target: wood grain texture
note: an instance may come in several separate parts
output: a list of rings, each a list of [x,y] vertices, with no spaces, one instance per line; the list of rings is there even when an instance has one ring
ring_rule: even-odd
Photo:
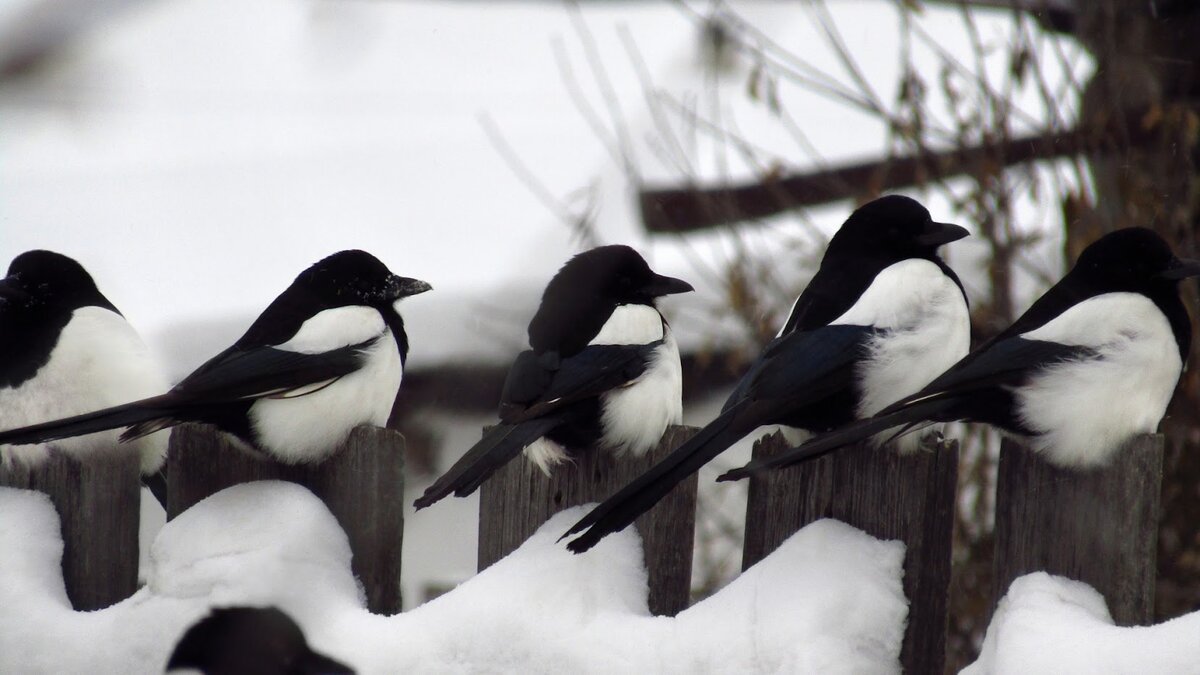
[[[616,457],[607,450],[591,450],[583,453],[572,463],[560,465],[549,478],[522,456],[502,467],[481,487],[478,556],[478,569],[483,570],[517,548],[554,514],[569,507],[603,500],[648,470],[698,431],[693,427],[673,426],[668,428],[660,444],[642,458]],[[697,476],[693,475],[679,485],[652,509],[634,523],[643,539],[644,553],[649,575],[649,609],[656,615],[672,616],[688,606],[690,588],[696,502]]]
[[[168,519],[172,518],[203,499],[232,485],[259,480],[284,480],[305,486],[323,501],[347,534],[353,556],[352,569],[365,588],[369,610],[378,614],[394,614],[402,610],[400,582],[403,531],[404,465],[404,436],[393,430],[369,426],[356,427],[342,446],[328,459],[317,464],[289,465],[253,456],[236,446],[228,436],[207,425],[189,424],[174,429],[168,454]]]
[[[62,560],[63,576],[67,595],[76,611],[89,611],[107,607],[129,597],[137,590],[139,555],[140,484],[139,461],[136,453],[119,451],[94,453],[83,461],[53,450],[47,461],[31,469],[15,463],[8,467],[0,466],[0,485],[39,491],[48,495],[59,516],[64,547]]]
[[[955,493],[957,484],[958,442],[942,441],[916,454],[902,456],[890,449],[879,450],[864,444],[850,447],[813,461],[750,478],[743,560],[743,571],[765,557],[798,529],[821,518],[835,518],[880,539],[904,541],[906,547],[903,586],[910,603],[907,627],[901,653],[901,664],[908,673],[941,673],[943,669]],[[778,432],[757,441],[752,452],[755,458],[772,456],[790,447]]]
[[[1157,541],[1163,466],[1163,436],[1156,434],[1135,436],[1117,455],[1110,466],[1091,470],[1059,469],[1017,443],[1006,440],[1002,445],[997,479],[993,609],[1015,578],[1039,570],[1088,583],[1103,595],[1117,625],[1145,625],[1153,623]]]

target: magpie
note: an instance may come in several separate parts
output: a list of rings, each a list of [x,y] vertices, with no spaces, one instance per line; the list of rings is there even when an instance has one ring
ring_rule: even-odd
[[[45,250],[31,250],[14,257],[0,285],[0,429],[24,426],[127,402],[166,391],[169,384],[156,358],[114,304],[100,292],[94,280],[80,263],[65,255]],[[159,433],[140,438],[130,449],[138,454],[143,477],[155,477],[165,458],[167,435]],[[95,452],[108,452],[117,447],[117,433],[93,433],[54,444],[56,448],[79,458]],[[31,466],[48,457],[46,445],[0,445],[0,455],[5,463],[18,460]]]
[[[429,283],[394,275],[374,256],[356,249],[332,254],[309,267],[269,305],[234,344],[200,366],[166,393],[68,418],[0,432],[0,444],[41,443],[110,429],[125,428],[120,438],[127,442],[184,422],[207,422],[232,435],[246,451],[290,464],[320,461],[332,453],[358,424],[385,425],[400,385],[409,345],[402,320],[394,305],[403,298],[430,290]]]
[[[795,302],[784,325],[737,384],[719,416],[653,468],[597,506],[563,536],[583,533],[567,545],[573,552],[584,552],[608,534],[621,530],[660,501],[679,482],[762,425],[782,425],[799,434],[829,430],[870,415],[929,382],[968,351],[970,330],[967,299],[959,278],[938,255],[938,247],[968,235],[963,227],[933,221],[928,211],[914,199],[891,194],[865,204],[853,212],[829,242],[818,271]],[[900,448],[904,452],[919,446],[918,438]]]
[[[641,456],[658,443],[667,427],[682,420],[682,371],[676,339],[654,301],[662,296],[693,291],[691,284],[655,273],[635,250],[625,245],[600,246],[572,257],[551,279],[527,331],[531,349],[521,352],[512,364],[502,391],[499,414],[501,422],[489,430],[482,439],[415,501],[416,508],[428,507],[451,493],[463,498],[478,488],[492,473],[524,450],[527,458],[546,473],[578,450],[597,446]]]
[[[1082,469],[1106,464],[1123,444],[1135,434],[1154,431],[1163,416],[1178,381],[1190,347],[1191,333],[1189,318],[1178,291],[1179,280],[1200,274],[1200,261],[1177,258],[1164,240],[1148,228],[1129,228],[1111,232],[1084,249],[1074,267],[1008,328],[955,364],[919,391],[878,411],[873,417],[847,426],[770,459],[756,461],[720,476],[719,480],[735,480],[765,469],[786,466],[822,455],[866,437],[900,426],[900,434],[930,422],[970,421],[987,423],[1021,440],[1058,467]]]
[[[174,648],[166,667],[167,672],[199,672],[208,675],[350,675],[355,671],[344,664],[312,650],[299,626],[285,613],[274,607],[226,607],[215,609],[187,630]]]

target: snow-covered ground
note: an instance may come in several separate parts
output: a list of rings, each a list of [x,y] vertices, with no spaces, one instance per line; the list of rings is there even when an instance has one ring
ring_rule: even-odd
[[[775,552],[718,593],[672,618],[648,616],[645,572],[638,535],[630,530],[609,538],[585,555],[573,555],[554,539],[584,512],[578,508],[559,513],[517,551],[445,595],[392,618],[368,614],[350,568],[350,551],[344,535],[322,503],[303,488],[279,481],[239,485],[208,498],[166,525],[153,542],[148,584],[131,598],[101,611],[72,612],[63,588],[57,518],[47,498],[35,493],[0,487],[0,673],[159,673],[177,637],[210,607],[235,604],[276,605],[298,620],[313,647],[365,672],[690,673],[703,672],[896,673],[907,608],[901,589],[902,544],[881,542],[836,521],[820,521],[801,530]]]

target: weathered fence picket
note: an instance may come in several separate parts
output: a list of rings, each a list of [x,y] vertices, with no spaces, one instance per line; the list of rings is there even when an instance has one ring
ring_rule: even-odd
[[[610,451],[596,450],[585,452],[572,462],[561,465],[548,477],[521,456],[498,470],[480,489],[478,569],[483,570],[515,549],[530,536],[553,514],[571,506],[601,501],[652,467],[696,432],[694,427],[673,426],[668,429],[659,445],[641,458],[615,457]],[[649,608],[653,614],[672,616],[688,606],[690,587],[696,501],[697,477],[693,474],[652,509],[637,520],[636,525],[643,538],[644,553],[649,574]]]
[[[1110,466],[1088,471],[1057,468],[1035,453],[1009,440],[1002,445],[998,470],[993,571],[993,608],[1016,577],[1039,570],[1085,582],[1102,594],[1117,625],[1145,625],[1153,622],[1157,540],[1163,465],[1163,436],[1152,433],[1135,437],[1121,449]]]
[[[899,539],[906,544],[903,586],[910,603],[907,627],[901,653],[901,664],[908,673],[942,673],[944,660],[948,594],[951,570],[951,548],[959,447],[956,441],[944,441],[917,453],[903,456],[889,448],[877,449],[865,444],[849,447],[814,461],[750,478],[743,560],[744,570],[763,558],[801,527],[821,518],[835,518],[881,539]],[[769,457],[790,447],[778,432],[755,442],[753,457]]]
[[[353,430],[345,443],[328,459],[318,464],[288,465],[252,456],[235,445],[228,436],[207,425],[190,424],[174,428],[168,454],[168,518],[172,518],[201,500],[232,485],[259,480],[285,480],[305,486],[324,502],[347,534],[353,556],[352,569],[365,587],[369,611],[379,614],[393,614],[401,611],[400,573],[403,531],[404,471],[404,438],[398,431],[370,426],[360,426]]]
[[[137,590],[140,502],[139,459],[134,451],[97,452],[82,460],[52,450],[47,461],[33,468],[15,462],[6,467],[0,462],[0,486],[36,490],[48,495],[59,516],[64,547],[62,559],[63,575],[67,595],[76,610],[87,611],[104,608],[131,596]]]

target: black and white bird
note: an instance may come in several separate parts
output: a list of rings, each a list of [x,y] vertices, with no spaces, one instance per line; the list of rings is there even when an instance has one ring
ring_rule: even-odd
[[[46,250],[31,250],[14,257],[5,278],[0,279],[0,429],[22,427],[129,402],[167,391],[168,383],[160,364],[117,308],[98,289],[92,277],[74,258]],[[165,432],[147,435],[121,450],[138,453],[143,476],[153,476],[164,462],[167,438]],[[117,433],[101,431],[54,443],[57,449],[77,457],[117,450]],[[47,445],[38,443],[27,445],[0,445],[0,461],[36,466],[48,456]]]
[[[819,456],[861,439],[900,426],[901,433],[929,422],[970,421],[986,423],[1017,437],[1058,467],[1083,468],[1103,465],[1135,434],[1155,431],[1164,414],[1180,376],[1190,345],[1190,322],[1178,290],[1179,280],[1200,274],[1200,262],[1177,258],[1160,236],[1145,228],[1129,228],[1107,234],[1084,250],[1073,268],[1007,329],[957,363],[919,391],[877,412],[873,417],[840,429],[765,461],[758,461],[723,475],[720,480],[734,480],[768,468],[785,466]]]
[[[583,533],[567,545],[574,552],[584,552],[606,535],[621,530],[660,501],[673,487],[739,440],[764,425],[782,425],[802,433],[826,431],[870,415],[925,385],[968,351],[970,330],[967,300],[959,279],[938,255],[938,247],[968,235],[962,226],[934,222],[925,208],[910,198],[892,195],[875,200],[855,210],[830,241],[818,272],[795,302],[786,323],[738,383],[719,416],[652,469],[596,507],[563,536]],[[918,446],[920,438],[906,439],[902,452]]]
[[[285,613],[273,607],[226,607],[215,609],[187,630],[174,648],[166,667],[168,673],[202,673],[206,675],[353,675],[354,669],[312,649],[299,626]]]
[[[656,307],[656,298],[694,290],[687,282],[653,272],[641,256],[627,245],[600,246],[571,258],[551,279],[528,329],[530,349],[518,355],[506,379],[500,403],[500,423],[493,428],[414,503],[421,509],[449,495],[468,496],[493,473],[523,450],[529,460],[547,473],[573,451],[599,446],[640,456],[656,445],[669,425],[678,423],[682,416],[682,371],[678,347],[667,322]]]
[[[0,432],[0,444],[41,443],[111,429],[126,428],[120,439],[127,441],[185,422],[207,422],[239,439],[248,451],[259,451],[283,463],[317,462],[330,455],[358,424],[385,425],[400,385],[409,344],[396,304],[405,297],[431,290],[426,282],[393,275],[382,262],[364,251],[348,250],[334,254],[312,265],[275,299],[233,345],[208,361],[164,394],[55,421]]]

